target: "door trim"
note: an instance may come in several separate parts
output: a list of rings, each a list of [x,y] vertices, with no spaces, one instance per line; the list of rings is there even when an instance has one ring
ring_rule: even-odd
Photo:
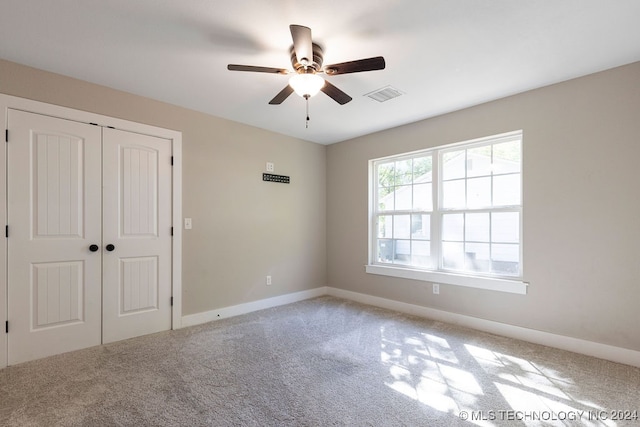
[[[9,109],[20,110],[65,119],[111,127],[131,132],[169,139],[172,143],[173,166],[172,171],[172,226],[173,230],[172,251],[172,289],[171,293],[173,298],[172,317],[172,329],[182,328],[182,227],[182,132],[143,124],[93,113],[2,94],[0,94],[0,111],[2,116],[3,130],[7,129],[8,113]],[[0,368],[6,367],[8,354],[7,335],[4,330],[6,321],[10,321],[7,316],[8,305],[7,296],[7,247],[7,238],[0,247]],[[6,143],[0,151],[0,226],[7,225]]]

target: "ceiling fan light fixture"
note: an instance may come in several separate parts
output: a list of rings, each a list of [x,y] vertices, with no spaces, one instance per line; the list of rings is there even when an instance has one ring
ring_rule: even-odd
[[[323,50],[321,46],[313,42],[310,28],[304,26],[291,24],[290,28],[293,44],[289,50],[293,71],[280,68],[234,64],[228,64],[227,69],[233,71],[253,72],[279,74],[293,74],[288,83],[274,98],[269,101],[269,105],[279,105],[284,101],[294,92],[307,100],[321,91],[340,105],[350,102],[352,98],[329,81],[317,75],[318,73],[330,76],[380,70],[385,69],[386,63],[382,56],[367,58],[328,65],[323,68]]]
[[[317,74],[309,73],[304,73],[300,74],[296,74],[289,79],[289,84],[297,94],[302,97],[313,97],[322,89],[325,84],[325,80]]]

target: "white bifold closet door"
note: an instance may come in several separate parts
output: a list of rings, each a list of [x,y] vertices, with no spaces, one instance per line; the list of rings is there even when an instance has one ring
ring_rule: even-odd
[[[8,122],[11,138],[8,147],[8,303],[10,332],[8,338],[9,365],[100,344],[169,329],[171,325],[171,164],[171,141],[165,139],[10,109]]]
[[[104,128],[103,135],[103,343],[134,337],[171,328],[171,178],[171,144],[169,140],[112,129]]]

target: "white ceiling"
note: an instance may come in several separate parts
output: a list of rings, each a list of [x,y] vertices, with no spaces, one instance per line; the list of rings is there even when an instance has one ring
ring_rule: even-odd
[[[628,63],[640,61],[640,0],[371,0],[365,1],[223,0],[2,0],[0,15],[0,58],[137,94],[321,144],[333,143]],[[322,93],[310,100],[310,126],[305,128],[305,100],[293,94],[279,106],[267,104],[287,83],[287,76],[226,70],[227,63],[290,68],[290,23],[311,27],[314,41],[324,47],[325,65],[380,55],[386,59],[386,70],[327,77],[331,82],[354,98],[343,107]],[[381,103],[362,95],[389,85],[403,92],[403,96]]]

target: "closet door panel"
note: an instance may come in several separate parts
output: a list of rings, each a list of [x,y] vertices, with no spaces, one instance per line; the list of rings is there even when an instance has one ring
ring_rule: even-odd
[[[101,242],[101,131],[99,127],[27,112],[9,110],[9,127],[12,140],[7,144],[8,162],[8,220],[9,224],[8,255],[9,363],[12,364],[99,344],[101,327],[101,259],[99,251],[91,252],[90,246]]]
[[[105,251],[103,255],[103,342],[105,343],[170,329],[171,325],[171,178],[171,141],[165,139],[113,129],[105,128],[103,143],[103,227]]]

